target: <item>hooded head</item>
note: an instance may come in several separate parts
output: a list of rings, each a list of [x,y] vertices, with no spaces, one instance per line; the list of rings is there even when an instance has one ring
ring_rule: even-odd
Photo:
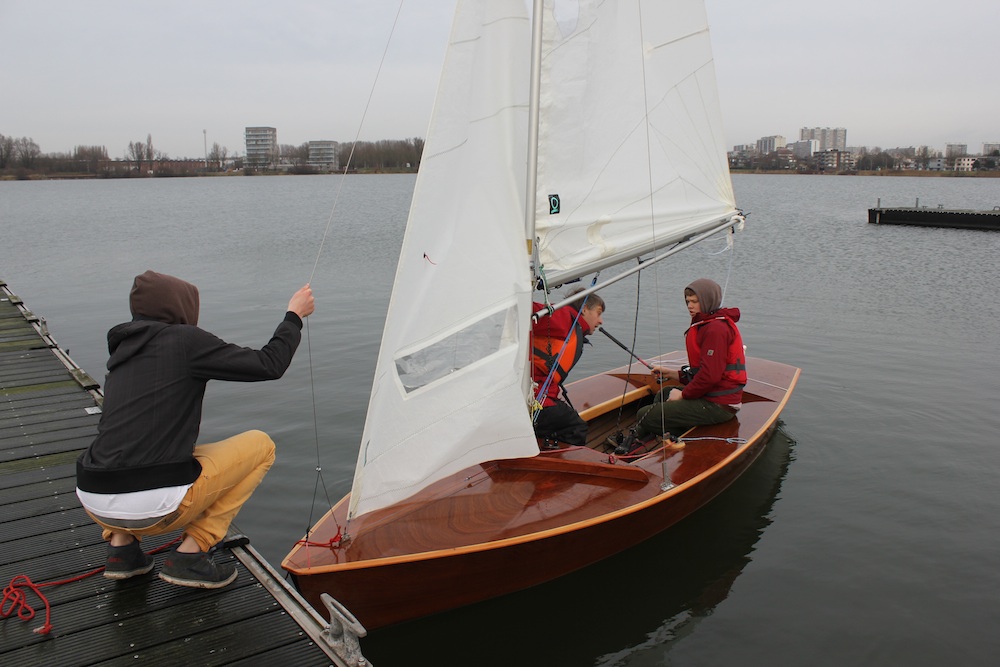
[[[698,298],[701,313],[706,314],[712,314],[720,308],[722,297],[722,291],[720,286],[715,282],[706,278],[702,278],[694,281],[685,288],[691,290]]]
[[[199,294],[197,287],[176,277],[149,270],[135,277],[130,293],[130,308],[133,318],[158,321],[168,324],[182,324],[197,325],[200,305]]]

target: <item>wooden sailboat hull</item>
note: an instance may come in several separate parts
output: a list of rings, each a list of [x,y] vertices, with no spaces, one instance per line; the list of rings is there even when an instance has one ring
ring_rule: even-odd
[[[628,415],[653,394],[649,375],[620,369],[569,385],[574,401],[591,425],[591,447],[544,452],[535,458],[487,463],[443,481],[398,506],[360,517],[351,524],[349,541],[337,547],[298,545],[282,563],[305,598],[321,610],[320,595],[326,592],[345,604],[369,630],[463,606],[549,581],[631,547],[680,521],[723,491],[757,459],[774,430],[780,412],[798,378],[798,368],[750,358],[751,379],[743,408],[737,418],[723,424],[691,430],[685,449],[678,451],[662,449],[628,462],[612,459],[601,445],[606,434],[620,426],[618,411],[624,392]],[[314,543],[330,540],[344,524],[346,502],[342,502],[318,522],[308,539]]]

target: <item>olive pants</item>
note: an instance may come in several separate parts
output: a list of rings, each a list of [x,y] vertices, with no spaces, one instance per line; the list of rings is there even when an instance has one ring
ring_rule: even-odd
[[[700,425],[710,425],[722,423],[734,417],[734,413],[725,407],[702,398],[689,400],[685,399],[671,401],[665,400],[673,386],[659,392],[651,405],[639,409],[637,413],[637,434],[640,438],[652,435],[670,435],[676,438],[692,427]]]

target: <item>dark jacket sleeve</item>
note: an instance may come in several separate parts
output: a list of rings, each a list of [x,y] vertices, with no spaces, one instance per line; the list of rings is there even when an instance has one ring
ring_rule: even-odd
[[[289,311],[278,326],[269,342],[262,348],[257,350],[228,343],[210,333],[200,329],[192,328],[192,339],[189,344],[188,355],[189,367],[192,377],[205,380],[212,379],[247,382],[279,379],[287,369],[300,342],[302,322],[298,316]]]

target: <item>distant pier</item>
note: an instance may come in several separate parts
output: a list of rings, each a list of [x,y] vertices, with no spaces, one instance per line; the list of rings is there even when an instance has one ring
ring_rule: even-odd
[[[990,210],[973,210],[920,207],[918,198],[914,207],[882,207],[880,198],[876,207],[868,210],[868,223],[873,224],[884,224],[941,227],[981,230],[1000,230],[1000,205]]]

